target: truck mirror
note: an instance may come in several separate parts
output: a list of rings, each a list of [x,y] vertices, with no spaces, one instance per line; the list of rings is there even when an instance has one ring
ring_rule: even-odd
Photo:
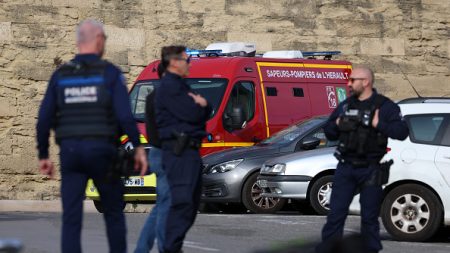
[[[242,106],[237,105],[233,107],[230,111],[224,113],[223,120],[225,129],[233,130],[242,129],[246,127],[245,115]]]
[[[231,127],[233,130],[242,129],[244,125],[245,121],[244,111],[242,106],[238,105],[237,105],[233,107],[232,110],[229,115],[231,119]]]
[[[319,139],[315,137],[307,137],[301,141],[301,149],[306,150],[311,150],[316,148],[320,143],[320,139]]]

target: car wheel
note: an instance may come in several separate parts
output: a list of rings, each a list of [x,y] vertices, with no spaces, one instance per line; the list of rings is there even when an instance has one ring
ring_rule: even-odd
[[[381,211],[381,215],[384,226],[389,233],[395,240],[406,241],[425,241],[431,238],[438,230],[442,224],[443,212],[442,206],[436,195],[428,189],[422,186],[413,184],[407,184],[397,187],[388,193],[384,200]]]
[[[311,188],[309,195],[309,201],[311,206],[317,214],[322,215],[327,215],[330,209],[330,202],[332,189],[332,185],[334,176],[332,175],[327,175],[320,178],[314,182]]]
[[[104,213],[104,208],[102,202],[98,200],[93,200],[94,205],[96,209],[99,213]],[[126,204],[127,203],[123,202],[122,210],[124,210],[126,205]]]
[[[256,183],[259,173],[253,173],[247,180],[244,185],[242,193],[242,200],[245,207],[252,212],[257,213],[274,213],[278,211],[283,207],[286,202],[286,199],[275,198],[267,197],[262,197],[263,189]]]

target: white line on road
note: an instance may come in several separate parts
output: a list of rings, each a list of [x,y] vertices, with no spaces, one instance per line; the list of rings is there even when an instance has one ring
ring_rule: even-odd
[[[259,222],[266,222],[275,223],[283,225],[301,225],[316,224],[316,222],[302,221],[301,222],[285,220],[277,219],[260,219],[256,221]]]
[[[197,246],[201,244],[200,243],[189,241],[184,241],[183,247],[190,248],[198,249],[200,250],[214,252],[218,252],[221,250],[207,247]]]

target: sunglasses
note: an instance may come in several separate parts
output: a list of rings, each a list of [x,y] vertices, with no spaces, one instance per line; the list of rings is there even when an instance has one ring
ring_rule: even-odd
[[[193,55],[189,55],[188,58],[185,58],[187,59],[180,57],[174,59],[181,60],[186,61],[186,62],[188,65],[191,61],[191,56]]]
[[[351,84],[352,83],[357,80],[364,80],[368,78],[357,78],[349,77],[348,80]]]

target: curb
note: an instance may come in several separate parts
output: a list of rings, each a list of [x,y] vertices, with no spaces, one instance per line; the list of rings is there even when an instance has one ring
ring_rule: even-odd
[[[62,212],[62,206],[60,200],[50,200],[46,201],[40,200],[0,200],[0,212]],[[145,204],[127,203],[124,212],[129,213],[143,213],[150,212],[154,205],[152,204]],[[98,213],[93,203],[93,201],[89,200],[85,200],[83,203],[83,209],[85,213]]]

